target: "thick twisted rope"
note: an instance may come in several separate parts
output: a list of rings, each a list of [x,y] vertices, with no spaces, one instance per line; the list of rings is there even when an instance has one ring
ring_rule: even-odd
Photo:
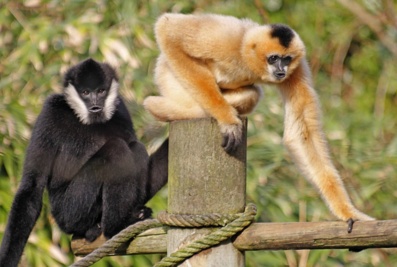
[[[71,265],[70,267],[86,267],[91,265],[98,261],[104,257],[111,254],[124,243],[133,238],[137,235],[144,231],[152,228],[164,226],[156,219],[149,219],[147,220],[141,221],[129,226],[110,239],[106,241],[103,245],[92,252],[77,262]]]
[[[188,258],[201,251],[216,245],[240,232],[252,222],[256,214],[256,207],[252,204],[248,204],[244,213],[233,215],[212,214],[206,215],[177,215],[162,213],[158,214],[158,220],[152,219],[138,222],[126,228],[110,239],[106,241],[103,245],[69,267],[88,267],[106,256],[110,255],[116,251],[121,245],[130,240],[139,234],[149,229],[166,225],[181,227],[224,226],[217,230],[200,239],[196,240],[155,264],[154,267],[168,267],[175,266]]]
[[[203,215],[188,215],[170,214],[164,211],[162,211],[157,215],[157,219],[163,224],[171,226],[188,228],[191,227],[197,228],[201,227],[216,226],[224,226],[228,223],[236,219],[242,215],[240,214],[218,214],[218,213]]]
[[[256,214],[256,208],[254,204],[249,204],[246,208],[244,213],[236,219],[229,223],[225,226],[211,233],[204,237],[194,241],[184,247],[173,253],[169,256],[164,258],[159,262],[154,265],[154,267],[168,267],[175,266],[188,258],[201,251],[216,245],[229,238],[241,231],[246,227],[252,223]]]

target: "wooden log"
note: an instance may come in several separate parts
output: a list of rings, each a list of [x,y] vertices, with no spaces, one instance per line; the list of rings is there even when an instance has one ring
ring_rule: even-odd
[[[397,220],[380,220],[376,221],[355,222],[352,233],[347,233],[347,224],[341,221],[319,222],[301,222],[279,223],[253,223],[234,239],[233,244],[239,251],[258,250],[284,250],[315,249],[350,249],[355,250],[375,248],[392,248],[397,247]],[[166,253],[167,233],[164,228],[154,228],[141,234],[123,249],[114,252],[115,255],[154,253]],[[94,249],[103,244],[104,239],[100,239],[91,244],[82,239],[76,239],[72,241],[72,249],[76,255],[85,255],[93,251]]]
[[[322,222],[307,222],[275,223],[256,223],[251,225],[236,238],[233,244],[240,250],[278,250],[321,249],[350,249],[355,251],[368,248],[388,248],[397,247],[397,220],[384,220],[382,221],[358,221],[354,223],[352,233],[347,233],[347,223],[342,221]]]
[[[222,138],[219,128],[215,120],[209,118],[196,120],[176,121],[170,123],[169,150],[168,212],[172,214],[206,214],[215,213],[232,214],[244,211],[245,204],[246,178],[246,128],[244,127],[243,141],[236,151],[229,156],[221,146]],[[206,250],[190,258],[180,265],[184,267],[191,266],[220,266],[241,267],[245,266],[244,254],[236,249],[229,240],[220,245]],[[190,242],[206,235],[212,229],[187,229],[171,228],[168,232],[168,245],[167,250],[169,255]]]

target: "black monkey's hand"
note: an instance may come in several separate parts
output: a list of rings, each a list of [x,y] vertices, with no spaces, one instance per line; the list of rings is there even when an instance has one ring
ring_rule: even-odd
[[[242,140],[242,124],[240,120],[238,124],[221,124],[220,126],[220,130],[223,137],[222,144],[221,144],[225,151],[229,153],[235,150],[241,142]]]

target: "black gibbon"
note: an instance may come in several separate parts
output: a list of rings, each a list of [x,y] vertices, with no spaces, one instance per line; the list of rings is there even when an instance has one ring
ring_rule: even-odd
[[[356,209],[349,198],[342,181],[330,158],[322,127],[320,106],[317,95],[312,86],[311,74],[305,56],[305,46],[298,34],[289,27],[282,24],[259,25],[251,20],[212,14],[191,15],[175,14],[163,14],[155,24],[155,35],[160,51],[155,70],[155,81],[161,96],[151,96],[145,99],[144,107],[159,120],[166,121],[211,117],[217,119],[223,138],[222,145],[229,153],[241,142],[242,123],[239,116],[252,112],[261,97],[261,89],[256,85],[264,83],[277,85],[284,101],[285,116],[284,125],[284,143],[297,165],[306,178],[316,186],[330,209],[339,219],[349,221],[349,231],[354,220],[372,220],[372,218]]]
[[[0,250],[0,266],[17,266],[27,240],[41,211],[43,190],[47,188],[53,216],[60,229],[66,233],[85,238],[90,242],[103,233],[106,238],[110,238],[129,225],[151,216],[151,209],[145,207],[145,203],[167,182],[168,154],[168,145],[167,141],[153,154],[149,157],[144,145],[137,140],[129,113],[118,92],[119,85],[115,70],[107,64],[88,59],[68,69],[64,77],[63,94],[54,94],[47,99],[34,127],[25,160],[22,179],[14,199]]]

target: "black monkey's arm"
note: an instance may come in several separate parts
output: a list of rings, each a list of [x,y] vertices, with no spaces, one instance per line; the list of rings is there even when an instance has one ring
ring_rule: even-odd
[[[45,186],[45,182],[43,178],[37,179],[38,177],[36,173],[26,173],[22,180],[13,202],[11,212],[10,214],[0,250],[0,266],[5,266],[9,267],[13,266],[17,266],[25,245],[32,229],[33,229],[42,207],[42,197]]]
[[[163,143],[149,158],[147,179],[146,188],[146,194],[144,203],[151,199],[168,181],[168,138]],[[133,124],[128,111],[121,97],[115,116],[122,116],[123,127],[126,127],[132,135],[132,139],[136,140],[135,133],[133,129]],[[138,152],[134,150],[131,152],[135,153]]]
[[[38,130],[33,130],[32,136],[25,160],[23,176],[13,202],[0,249],[0,266],[15,267],[17,266],[25,245],[41,211],[42,205],[42,197],[44,189],[47,183],[52,164],[52,160],[55,156],[53,150],[44,149],[44,145],[40,140],[42,139],[37,137],[42,135],[38,134]]]
[[[57,148],[53,141],[52,129],[54,124],[45,114],[51,114],[48,103],[44,107],[35,124],[29,146],[26,155],[23,174],[19,187],[14,199],[5,232],[3,238],[0,250],[0,266],[12,267],[17,266],[25,245],[40,213],[42,206],[42,195],[52,169],[53,162],[57,152]]]
[[[167,183],[168,179],[168,139],[166,139],[157,151],[150,155],[149,160],[148,174],[147,193],[146,203],[149,200]]]

